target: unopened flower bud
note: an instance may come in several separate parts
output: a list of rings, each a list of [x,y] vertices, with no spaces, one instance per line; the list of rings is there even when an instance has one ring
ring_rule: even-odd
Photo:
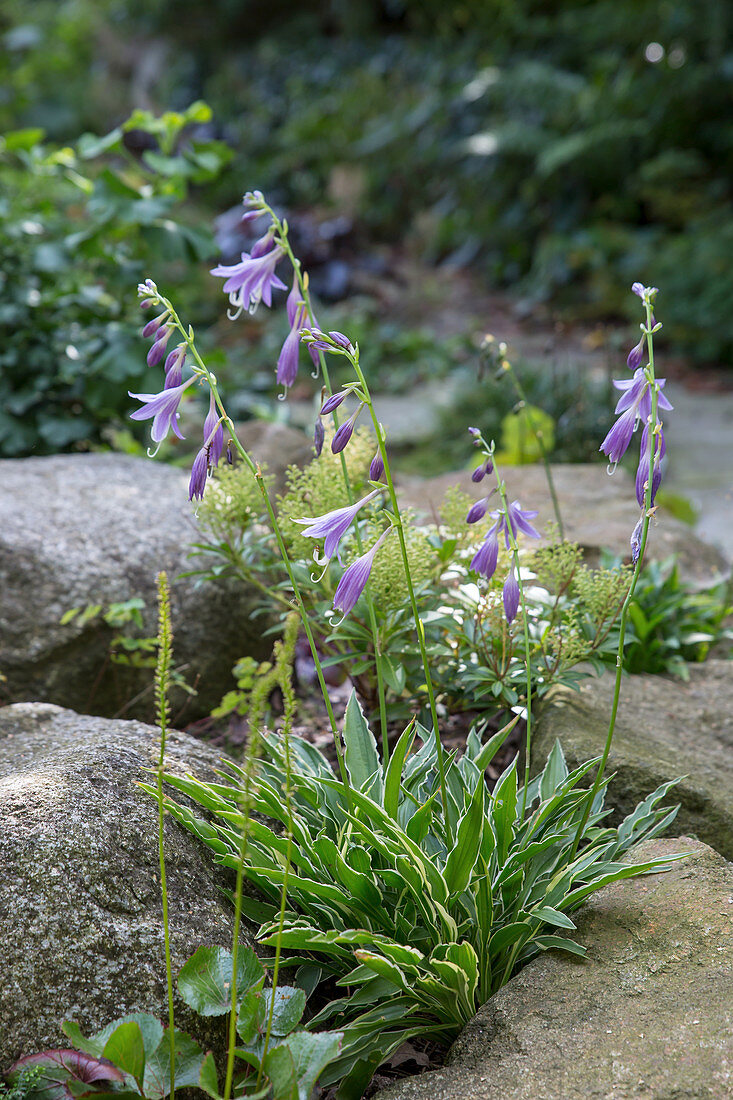
[[[637,523],[632,533],[630,540],[632,562],[635,566],[638,561],[641,548],[641,540],[643,525],[643,517],[641,517]]]
[[[329,331],[328,335],[335,344],[347,350],[351,349],[351,343],[346,335],[337,331]]]
[[[351,438],[354,428],[354,416],[352,416],[341,425],[337,430],[331,444],[332,453],[336,454],[344,450]]]
[[[369,480],[373,482],[379,482],[382,480],[384,473],[384,462],[380,450],[377,450],[371,462],[369,470]]]
[[[635,371],[643,362],[646,337],[643,334],[637,345],[632,348],[627,357],[627,365],[630,370]]]
[[[483,463],[479,466],[472,472],[471,479],[474,483],[478,483],[482,481],[486,475],[486,468]]]
[[[465,521],[470,524],[476,523],[482,519],[486,513],[488,508],[489,498],[487,497],[478,501],[470,508]]]
[[[327,397],[322,406],[320,411],[320,415],[325,415],[331,413],[340,406],[347,396],[347,391],[341,391],[328,397]]]

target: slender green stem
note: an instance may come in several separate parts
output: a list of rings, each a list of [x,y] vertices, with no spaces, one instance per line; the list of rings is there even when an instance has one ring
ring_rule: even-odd
[[[652,513],[652,488],[657,441],[655,431],[657,422],[658,389],[655,377],[653,341],[652,303],[645,296],[647,344],[649,361],[646,374],[651,388],[651,410],[649,427],[650,437],[648,478],[645,487],[641,537],[638,556],[627,595],[622,607],[619,623],[619,641],[617,653],[615,682],[608,733],[594,782],[588,796],[583,814],[574,841],[570,859],[574,858],[581,840],[603,777],[610,752],[614,733],[620,697],[626,628],[629,609],[643,565]]]
[[[385,477],[393,513],[393,521],[398,533],[409,599],[415,623],[417,637],[425,678],[429,704],[436,742],[436,754],[447,835],[452,844],[453,838],[449,817],[444,757],[440,733],[435,696],[425,642],[424,628],[420,616],[411,575],[408,552],[400,510],[385,444],[383,431],[378,421],[367,382],[359,364],[358,353],[348,356],[354,367],[365,401],[368,406],[384,468]]]
[[[530,428],[535,436],[541,453],[549,490],[558,527],[558,531],[561,540],[564,540],[564,529],[561,512],[553,477],[547,449],[545,445],[542,431],[536,424],[523,387],[510,361],[504,357],[502,364],[503,369],[509,373],[516,392],[525,410]]]
[[[382,661],[381,642],[378,627],[374,602],[367,583],[365,594],[373,642],[375,667],[376,671],[379,706],[382,751],[384,763],[389,761],[389,749],[385,691]],[[271,217],[281,244],[293,268],[311,325],[316,323],[310,295],[308,280],[302,269],[301,261],[295,256],[290,244],[286,228],[270,207],[266,205],[265,209]],[[346,462],[346,457],[343,450],[340,454],[341,467],[349,504],[353,504],[355,500]],[[318,353],[321,372],[329,394],[334,393],[324,353],[320,349]],[[361,555],[364,549],[358,522],[355,529],[358,550]],[[335,410],[333,414],[334,425],[338,429],[339,419]]]
[[[280,553],[292,587],[312,654],[317,676],[324,700],[335,745],[341,778],[348,790],[349,782],[339,732],[326,684],[321,661],[310,624],[300,587],[296,579],[284,539],[260,467],[252,458],[238,439],[233,422],[227,413],[220,397],[216,380],[202,359],[194,343],[192,332],[185,330],[170,302],[161,297],[162,302],[170,309],[172,321],[179,329],[198,366],[198,373],[203,377],[210,389],[221,416],[221,422],[226,427],[232,442],[257,482]]]
[[[510,520],[505,483],[501,477],[492,453],[492,460],[497,483],[497,488],[506,520],[506,526],[513,557],[513,562],[520,594],[520,603],[523,627],[523,634],[525,653],[526,687],[526,727],[524,780],[522,804],[522,821],[525,815],[530,771],[532,721],[532,698],[531,655],[529,631],[529,619],[520,567],[518,544]]]
[[[158,634],[158,649],[155,680],[158,712],[157,716],[160,733],[160,748],[157,772],[158,831],[159,867],[161,883],[169,1023],[170,1093],[171,1100],[175,1100],[175,1035],[172,966],[171,958],[167,882],[164,849],[164,829],[165,807],[163,791],[163,779],[169,714],[168,698],[172,652],[172,638],[169,589],[166,572],[161,571],[158,576],[159,627]]]

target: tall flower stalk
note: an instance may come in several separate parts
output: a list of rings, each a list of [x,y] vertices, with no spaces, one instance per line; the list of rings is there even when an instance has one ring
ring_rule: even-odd
[[[347,358],[354,370],[356,382],[349,385],[349,389],[369,411],[376,437],[380,466],[391,506],[390,523],[397,531],[408,593],[425,679],[426,690],[437,747],[437,763],[441,794],[449,836],[452,842],[452,831],[447,811],[448,801],[445,773],[444,753],[442,747],[435,695],[426,646],[424,629],[417,604],[401,514],[387,452],[385,432],[377,417],[369,387],[359,362],[359,349],[338,333],[325,334],[316,329],[302,333],[305,340]],[[380,699],[382,714],[385,708]]]
[[[538,533],[529,521],[538,513],[523,511],[518,502],[509,503],[505,483],[496,464],[494,440],[488,445],[477,428],[469,428],[476,446],[482,449],[482,460],[481,469],[494,475],[501,508],[490,515],[496,520],[470,564],[473,569],[489,580],[497,567],[499,535],[504,534],[506,544],[512,555],[512,568],[504,584],[503,599],[507,621],[511,624],[519,608],[521,613],[525,654],[526,688],[525,770],[522,803],[522,819],[525,814],[530,771],[532,720],[532,709],[531,656],[528,615],[521,572],[517,534],[518,529],[531,537],[540,537]],[[476,522],[487,513],[489,496],[473,505],[467,516],[467,522]]]
[[[161,884],[169,1025],[170,1075],[170,1098],[175,1100],[175,1039],[173,985],[171,957],[167,883],[164,848],[165,805],[163,791],[163,778],[165,766],[165,753],[169,716],[169,704],[168,699],[172,653],[172,636],[169,587],[166,572],[160,571],[157,580],[159,617],[155,682],[155,691],[160,739],[159,759],[156,774],[156,788],[159,814],[158,821],[158,836],[159,868]]]
[[[144,304],[150,301],[165,308],[168,318],[168,323],[179,331],[194,362],[191,368],[196,379],[208,387],[222,426],[229,437],[227,448],[234,447],[254,477],[259,489],[295,597],[312,654],[317,676],[324,700],[335,745],[341,778],[348,788],[349,782],[338,727],[328,691],[320,657],[299,584],[295,575],[280,526],[259,465],[250,455],[238,439],[234,424],[223,405],[219,392],[216,377],[208,368],[196,348],[193,327],[185,328],[171,302],[160,293],[151,279],[138,286],[138,293]]]
[[[292,265],[294,281],[290,296],[292,321],[291,331],[281,354],[281,363],[285,353],[290,361],[289,373],[284,376],[278,370],[278,380],[287,388],[294,380],[297,369],[297,348],[301,331],[306,328],[317,328],[317,322],[311,299],[308,274],[303,271],[301,262],[295,255],[290,243],[287,222],[280,218],[258,191],[245,196],[245,203],[249,208],[248,218],[254,215],[270,217],[271,225],[267,234],[271,233],[281,254]],[[367,585],[365,596],[374,653],[380,721],[380,728],[383,759],[389,760],[389,749],[385,685],[382,658],[382,646],[373,597]],[[323,348],[312,346],[308,349],[316,367],[315,376],[320,372],[328,395],[334,393]],[[342,448],[340,455],[341,469],[349,505],[355,504],[355,495]],[[360,554],[365,553],[361,533],[357,524],[355,528],[356,543]],[[334,427],[338,433],[339,425],[338,414],[333,412]],[[317,421],[316,436],[321,425],[320,416]],[[292,343],[297,343],[294,355]]]
[[[556,490],[548,453],[542,430],[537,424],[525,391],[520,379],[507,353],[508,349],[505,342],[500,342],[496,348],[499,360],[499,369],[510,377],[512,383],[521,405],[527,415],[527,422],[536,439],[541,455],[559,534],[561,541],[565,537],[561,511]],[[494,353],[495,339],[491,334],[486,334],[481,348],[487,353]]]
[[[621,609],[619,621],[619,640],[616,661],[616,673],[608,733],[595,778],[574,841],[572,857],[576,852],[602,782],[614,735],[620,696],[626,628],[629,610],[643,565],[651,520],[655,512],[654,499],[658,485],[655,468],[663,443],[662,426],[657,417],[659,407],[672,408],[661,391],[665,379],[656,379],[654,357],[654,334],[662,327],[654,318],[653,309],[658,289],[635,283],[631,289],[642,301],[645,311],[645,322],[642,326],[642,339],[629,355],[628,365],[635,370],[634,379],[641,370],[639,355],[646,341],[648,363],[643,369],[644,388],[636,399],[636,412],[649,410],[646,428],[653,441],[646,449],[643,440],[641,448],[642,460],[648,450],[646,478],[643,484],[643,503],[640,518],[631,537],[632,560],[634,568],[628,592]],[[613,431],[629,414],[625,411],[608,434],[601,448],[612,460],[611,473],[631,440],[625,437],[624,450],[609,453],[614,442],[612,435]],[[629,390],[629,383],[623,383],[623,389]],[[637,414],[636,427],[641,418]]]

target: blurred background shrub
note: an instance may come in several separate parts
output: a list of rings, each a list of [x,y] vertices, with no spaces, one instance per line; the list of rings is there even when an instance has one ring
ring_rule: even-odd
[[[308,210],[336,236],[347,225],[354,254],[379,244],[397,244],[430,263],[472,264],[493,286],[509,287],[527,311],[543,302],[562,319],[626,319],[629,308],[628,285],[635,279],[665,287],[665,340],[698,363],[729,362],[733,352],[732,189],[733,165],[731,6],[724,0],[684,0],[639,5],[638,0],[312,0],[175,0],[6,0],[0,13],[0,127],[31,132],[6,144],[2,160],[3,283],[0,323],[23,333],[15,342],[3,338],[3,405],[8,415],[26,417],[22,428],[0,421],[0,450],[6,454],[71,446],[99,435],[94,425],[120,413],[115,393],[146,386],[129,340],[129,287],[150,264],[188,255],[201,259],[214,253],[208,224],[255,185],[288,211]],[[212,105],[213,115],[192,120],[181,141],[204,145],[196,173],[180,151],[163,152],[150,115],[138,118],[139,145],[75,145],[80,133],[117,127],[134,109],[179,111],[200,97]],[[81,410],[75,380],[81,363],[94,363],[94,382]],[[49,163],[49,149],[73,145],[73,163]],[[42,397],[47,412],[29,427],[27,414]],[[420,334],[407,336],[407,358],[419,352]],[[52,147],[33,153],[41,128]],[[50,386],[51,357],[60,365],[60,380]],[[234,156],[230,172],[221,173],[228,147]],[[12,383],[32,364],[35,379]]]

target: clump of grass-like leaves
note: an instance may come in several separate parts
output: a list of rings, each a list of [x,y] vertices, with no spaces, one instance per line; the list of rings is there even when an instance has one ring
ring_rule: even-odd
[[[482,1004],[538,953],[554,947],[580,955],[585,951],[569,937],[575,926],[570,916],[591,893],[612,882],[662,869],[669,859],[630,865],[622,860],[632,846],[663,831],[677,812],[659,805],[673,783],[663,784],[615,829],[605,826],[604,798],[611,776],[602,778],[576,854],[576,838],[589,795],[583,784],[599,762],[591,759],[569,774],[559,742],[524,797],[514,760],[489,794],[483,772],[507,737],[513,722],[483,745],[475,730],[469,735],[465,755],[445,760],[446,806],[439,789],[435,735],[413,721],[407,727],[388,763],[384,763],[354,694],[347,709],[343,734],[348,785],[335,777],[326,758],[311,743],[293,737],[287,759],[284,741],[275,734],[262,734],[263,759],[253,783],[250,806],[268,820],[250,819],[243,872],[263,897],[242,899],[246,914],[260,923],[260,940],[267,945],[277,941],[297,955],[288,965],[300,964],[298,982],[311,989],[320,978],[330,978],[337,993],[307,1024],[313,1029],[335,1019],[344,1032],[342,1054],[323,1072],[322,1085],[345,1079],[338,1096],[358,1098],[376,1068],[404,1041],[418,1035],[449,1043]],[[219,784],[168,776],[168,782],[213,815],[213,823],[169,799],[168,809],[232,868],[240,867],[240,836],[245,824],[237,799],[238,768],[230,763]],[[287,874],[287,909],[279,920],[282,884]],[[282,795],[288,769],[290,797],[285,806]],[[424,743],[412,753],[418,736]]]

